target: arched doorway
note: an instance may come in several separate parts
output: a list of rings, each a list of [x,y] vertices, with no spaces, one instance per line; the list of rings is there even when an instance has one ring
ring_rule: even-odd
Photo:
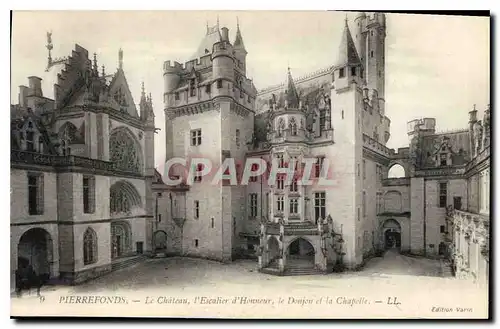
[[[268,262],[270,263],[277,259],[280,256],[279,251],[279,244],[277,240],[274,236],[271,236],[268,241]]]
[[[32,228],[25,232],[21,237],[18,244],[18,270],[30,267],[34,270],[36,274],[49,278],[51,273],[51,269],[53,258],[53,242],[49,233],[45,230],[41,228]]]
[[[132,251],[131,244],[131,231],[130,227],[128,223],[123,221],[117,221],[111,223],[111,252],[112,258],[115,258],[125,256]]]
[[[303,238],[298,238],[291,242],[288,247],[287,252],[287,266],[293,265],[310,266],[314,266],[315,260],[315,251],[313,245],[307,240]]]
[[[154,250],[158,252],[162,252],[166,251],[167,247],[167,235],[165,231],[161,230],[154,232]]]
[[[401,249],[401,229],[400,225],[397,221],[393,219],[389,219],[384,222],[382,230],[384,234],[384,250],[395,249]]]
[[[110,189],[110,212],[111,216],[122,215],[126,214],[129,215],[131,214],[133,209],[140,208],[142,207],[142,201],[141,196],[135,187],[131,183],[127,181],[122,180],[113,184]]]

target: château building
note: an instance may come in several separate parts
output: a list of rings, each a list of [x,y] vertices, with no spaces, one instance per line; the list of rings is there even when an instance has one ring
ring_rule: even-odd
[[[49,58],[46,76],[50,79],[59,66],[52,90],[44,90],[54,98],[44,96],[42,78],[35,76],[28,77],[29,86],[19,86],[19,103],[11,107],[11,283],[16,270],[30,265],[37,274],[71,283],[78,283],[138,260],[152,249],[153,192],[151,188],[154,175],[154,143],[155,124],[151,96],[146,94],[143,88],[139,105],[136,105],[129,89],[123,66],[123,51],[119,50],[119,66],[113,74],[106,74],[104,66],[99,69],[96,56],[91,60],[86,49],[77,44],[70,57],[53,60],[51,56],[52,42],[48,33]]]
[[[159,237],[168,253],[186,255],[226,261],[242,257],[258,258],[260,271],[278,274],[330,271],[335,268],[359,268],[369,257],[396,246],[401,252],[446,258],[450,253],[448,242],[447,209],[451,206],[457,209],[474,211],[475,192],[471,192],[470,163],[475,161],[474,128],[445,133],[436,132],[436,120],[429,117],[408,122],[409,146],[394,150],[385,146],[390,138],[390,120],[385,111],[385,43],[387,25],[384,13],[367,14],[359,13],[354,20],[354,38],[346,20],[337,54],[332,54],[332,66],[294,80],[290,68],[282,84],[257,91],[246,73],[247,52],[239,25],[233,42],[229,41],[229,28],[216,26],[208,29],[195,54],[184,64],[168,61],[164,63],[164,90],[166,145],[166,161],[175,158],[209,157],[217,168],[228,156],[241,163],[250,158],[261,158],[270,163],[274,160],[285,168],[290,162],[303,169],[306,158],[315,158],[313,184],[308,186],[278,178],[273,185],[260,176],[247,185],[211,184],[201,176],[191,185],[168,186],[163,180],[185,176],[185,168],[172,167],[162,177],[158,172],[156,225],[163,231]],[[335,182],[329,186],[318,184],[323,169]],[[397,178],[389,177],[389,171],[394,165],[404,169],[404,176]],[[488,194],[487,185],[482,185],[482,195]],[[326,159],[330,167],[322,169]],[[485,204],[481,209],[485,211],[490,207]]]

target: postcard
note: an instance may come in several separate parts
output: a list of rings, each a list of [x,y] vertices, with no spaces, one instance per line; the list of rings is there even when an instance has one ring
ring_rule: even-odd
[[[10,206],[10,253],[11,317],[44,316],[280,319],[489,319],[490,231],[490,16],[320,11],[14,11],[12,19]]]

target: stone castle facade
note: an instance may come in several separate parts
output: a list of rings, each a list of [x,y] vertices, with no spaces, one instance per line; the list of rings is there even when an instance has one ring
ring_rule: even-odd
[[[54,99],[44,97],[41,77],[28,77],[29,86],[20,86],[19,104],[11,106],[11,276],[13,283],[15,271],[30,265],[37,274],[65,282],[78,283],[111,271],[122,262],[151,251],[153,206],[151,183],[154,177],[154,139],[155,125],[151,97],[142,92],[138,110],[128,86],[123,67],[123,51],[119,51],[119,66],[113,74],[106,74],[104,67],[98,68],[96,55],[91,61],[86,50],[77,44],[71,56],[54,62],[49,54],[48,69],[56,70],[58,65],[62,65],[54,85]],[[49,34],[48,49],[52,46]]]
[[[29,86],[20,86],[19,104],[11,106],[11,272],[28,264],[38,272],[73,283],[78,283],[128,264],[149,253],[200,257],[228,262],[238,258],[255,258],[262,272],[281,275],[359,268],[369,258],[389,248],[397,248],[402,252],[448,259],[458,275],[477,279],[487,277],[489,257],[489,194],[490,110],[486,108],[483,121],[478,121],[476,109],[471,111],[468,129],[446,133],[435,132],[435,119],[427,118],[410,121],[408,125],[409,146],[396,150],[386,147],[390,135],[390,121],[385,111],[385,38],[388,29],[384,13],[358,14],[354,21],[354,35],[345,22],[337,55],[332,53],[332,66],[295,80],[289,68],[283,84],[258,90],[246,72],[247,51],[239,25],[232,43],[227,27],[207,27],[205,36],[190,60],[183,64],[166,60],[163,67],[166,146],[166,159],[208,157],[216,168],[229,157],[243,165],[248,158],[258,158],[300,172],[312,158],[312,185],[304,185],[280,175],[273,185],[262,177],[252,179],[248,185],[222,183],[213,185],[207,177],[197,176],[193,184],[166,185],[166,179],[185,178],[185,168],[175,167],[164,175],[153,168],[155,123],[151,96],[142,91],[138,112],[130,92],[123,67],[123,52],[119,51],[119,66],[114,74],[99,72],[96,58],[89,60],[87,50],[77,45],[71,57],[53,61],[49,54],[49,68],[62,64],[54,89],[54,99],[43,96],[40,77],[29,77]],[[394,165],[404,168],[404,177],[392,178],[388,172]],[[329,185],[320,183],[324,174],[334,182]]]
[[[409,146],[394,150],[386,147],[390,134],[390,121],[385,112],[385,40],[387,29],[385,15],[380,13],[369,15],[361,13],[354,20],[355,29],[354,38],[346,22],[336,58],[332,66],[295,80],[289,69],[284,83],[257,91],[246,75],[247,51],[238,25],[234,41],[230,42],[228,28],[216,26],[207,29],[205,37],[191,60],[183,64],[167,61],[164,65],[164,98],[166,121],[166,161],[173,158],[209,157],[218,166],[229,156],[242,163],[249,158],[262,158],[269,162],[276,160],[285,167],[294,160],[299,168],[304,167],[306,158],[316,158],[315,172],[321,172],[323,160],[328,158],[335,185],[322,187],[317,181],[311,186],[278,181],[273,186],[258,178],[246,186],[214,185],[201,181],[175,188],[164,185],[161,176],[157,175],[157,226],[163,230],[162,239],[168,253],[196,256],[226,261],[241,257],[259,258],[259,268],[265,272],[281,274],[300,266],[324,272],[336,267],[358,268],[368,258],[390,247],[397,247],[403,252],[434,257],[446,257],[452,248],[447,241],[447,209],[451,206],[460,211],[488,213],[489,205],[474,209],[479,197],[485,198],[490,186],[483,185],[481,194],[476,193],[477,185],[471,166],[477,154],[477,124],[458,132],[440,133],[435,131],[435,120],[431,118],[418,119],[408,123]],[[404,169],[404,177],[389,178],[389,169],[397,164]],[[483,122],[484,138],[489,141],[489,109]],[[182,170],[170,169],[168,176],[183,176]]]

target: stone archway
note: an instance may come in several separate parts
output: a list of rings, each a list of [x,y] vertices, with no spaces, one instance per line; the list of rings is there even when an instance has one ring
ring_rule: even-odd
[[[166,232],[162,230],[159,230],[154,233],[154,250],[156,251],[163,252],[167,250],[167,234]]]
[[[268,240],[267,245],[268,259],[268,263],[270,263],[274,261],[278,258],[280,257],[280,249],[278,240],[273,236],[271,236]]]
[[[49,233],[45,229],[39,228],[32,228],[25,232],[21,237],[18,244],[18,270],[26,269],[30,267],[34,270],[37,275],[49,278],[52,272],[53,252],[53,241]]]
[[[116,258],[126,256],[131,253],[132,249],[131,240],[131,231],[130,226],[127,222],[123,221],[116,221],[111,223],[111,252],[112,258]]]
[[[400,223],[393,219],[389,219],[384,222],[382,227],[384,246],[384,250],[394,249],[401,250],[401,228]]]
[[[287,251],[287,266],[293,265],[310,266],[314,266],[315,262],[315,251],[314,247],[311,242],[310,242],[304,238],[297,238],[291,242],[288,246]]]

